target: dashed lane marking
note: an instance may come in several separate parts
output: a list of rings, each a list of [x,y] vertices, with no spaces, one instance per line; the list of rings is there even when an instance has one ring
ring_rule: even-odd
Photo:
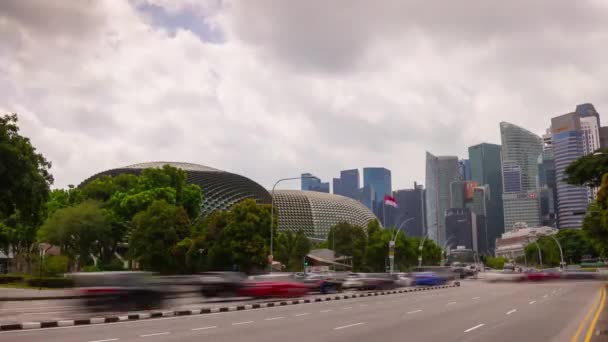
[[[508,315],[509,315],[517,311],[517,309],[513,309],[509,311],[505,314]]]
[[[483,324],[479,324],[464,331],[466,333],[470,332],[471,331],[475,330],[485,325],[486,324],[481,323]]]
[[[161,333],[146,334],[138,336],[144,338],[146,337],[149,337],[165,335],[169,335],[171,333],[169,332],[159,332]]]
[[[366,323],[364,322],[358,322],[360,323],[356,323],[343,326],[333,328],[333,330],[339,330],[352,327],[362,325]]]
[[[205,330],[217,328],[217,326],[209,326],[205,327],[195,328],[191,329],[191,331],[196,331]]]

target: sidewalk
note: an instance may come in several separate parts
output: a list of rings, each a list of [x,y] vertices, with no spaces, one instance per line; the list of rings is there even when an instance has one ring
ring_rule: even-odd
[[[55,289],[57,290],[45,289],[42,290],[32,289],[4,288],[0,288],[0,301],[8,301],[13,300],[17,301],[30,300],[57,299],[65,299],[74,298],[78,297],[78,293],[73,289]]]

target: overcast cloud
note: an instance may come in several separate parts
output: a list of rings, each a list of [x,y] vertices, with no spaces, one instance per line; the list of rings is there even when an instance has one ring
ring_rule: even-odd
[[[499,121],[509,121],[542,135],[553,116],[572,111],[578,103],[593,102],[600,114],[608,112],[608,63],[608,7],[605,1],[483,1],[363,0],[309,1],[196,1],[144,0],[66,1],[0,0],[0,112],[18,112],[23,133],[52,161],[56,187],[77,184],[95,172],[144,161],[163,160],[193,162],[242,174],[268,187],[277,179],[311,172],[327,181],[339,174],[340,169],[382,165],[392,170],[394,188],[410,187],[414,181],[424,181],[424,151],[467,157],[467,146],[482,142],[499,143]]]

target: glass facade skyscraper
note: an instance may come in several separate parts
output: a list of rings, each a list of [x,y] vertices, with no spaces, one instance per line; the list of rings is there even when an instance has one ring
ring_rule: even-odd
[[[543,143],[540,137],[523,128],[507,122],[500,122],[502,149],[502,163],[504,191],[503,195],[504,223],[505,230],[512,230],[516,223],[525,223],[530,227],[536,227],[540,225],[540,204],[537,190],[538,160],[543,151]],[[519,177],[519,186],[516,185]]]
[[[459,169],[460,179],[464,181],[472,180],[471,179],[471,164],[469,159],[462,159],[460,160],[459,161]]]
[[[428,152],[426,154],[426,173],[425,178],[426,188],[427,232],[429,237],[441,245],[445,244],[445,211],[449,209],[451,197],[451,183],[460,180],[458,158],[454,156],[436,156]]]
[[[408,236],[422,237],[424,235],[425,219],[425,191],[422,185],[414,184],[414,188],[394,191],[393,195],[398,205],[396,212],[394,223],[397,227],[402,224],[406,220],[410,220],[404,224],[402,229],[406,234]]]
[[[600,147],[599,124],[599,115],[591,104],[578,105],[574,112],[552,118],[551,125],[552,149],[553,149],[557,195],[557,228],[581,228],[589,200],[594,196],[594,190],[585,187],[570,185],[563,181],[565,177],[565,170],[570,163],[583,156],[592,153]]]
[[[360,178],[358,169],[352,169],[348,170],[342,170],[340,173],[340,178],[334,178],[334,194],[338,194],[347,197],[355,199],[357,198],[359,187],[360,189]]]
[[[477,145],[472,146],[468,149],[471,168],[471,180],[475,182],[480,186],[487,186],[480,192],[484,194],[480,198],[476,190],[477,201],[483,200],[484,212],[475,214],[485,216],[485,223],[487,231],[488,247],[493,250],[495,239],[500,237],[504,230],[504,218],[502,194],[503,194],[503,181],[501,171],[501,160],[502,146],[496,144],[482,143]],[[478,205],[483,205],[479,202]]]
[[[373,206],[374,212],[384,226],[388,226],[385,221],[383,201],[385,195],[392,195],[391,171],[385,168],[379,167],[368,167],[363,169],[363,175],[364,187],[371,187],[374,192],[374,196],[375,200]]]
[[[323,182],[317,177],[309,173],[302,173],[301,176],[301,190],[308,191],[315,191],[320,192],[329,193],[329,182]]]

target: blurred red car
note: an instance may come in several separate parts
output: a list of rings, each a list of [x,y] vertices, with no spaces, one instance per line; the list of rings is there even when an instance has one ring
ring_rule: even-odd
[[[549,280],[560,279],[561,275],[562,274],[558,271],[550,270],[543,270],[539,271],[535,271],[527,273],[528,280],[533,281],[540,281]]]
[[[309,292],[310,286],[297,280],[279,275],[276,276],[270,275],[252,277],[243,283],[239,291],[239,296],[256,297],[297,297],[305,295]]]

